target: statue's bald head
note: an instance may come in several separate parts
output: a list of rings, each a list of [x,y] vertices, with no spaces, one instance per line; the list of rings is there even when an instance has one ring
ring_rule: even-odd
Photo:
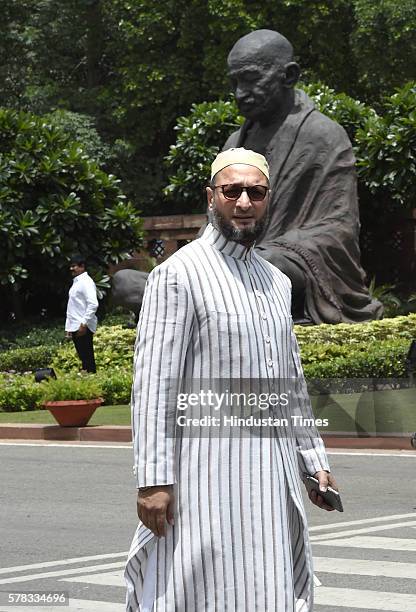
[[[289,41],[283,36],[277,32],[269,30],[257,30],[239,39],[232,48],[228,58],[228,71],[237,104],[242,114],[248,119],[265,124],[280,120],[289,113],[294,103],[294,88],[299,77],[299,65],[293,61],[293,48]]]
[[[293,48],[290,42],[282,35],[275,31],[264,29],[260,29],[252,32],[244,36],[237,41],[231,50],[228,57],[228,65],[238,62],[242,58],[246,59],[249,57],[254,60],[260,61],[265,65],[279,64],[284,65],[293,61]]]

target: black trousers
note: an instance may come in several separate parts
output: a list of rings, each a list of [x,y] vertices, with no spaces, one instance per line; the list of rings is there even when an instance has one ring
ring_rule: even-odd
[[[90,373],[96,373],[96,367],[94,355],[93,340],[93,334],[88,328],[86,332],[83,336],[76,336],[76,332],[72,333],[72,339],[74,343],[77,353],[82,363],[82,369]]]

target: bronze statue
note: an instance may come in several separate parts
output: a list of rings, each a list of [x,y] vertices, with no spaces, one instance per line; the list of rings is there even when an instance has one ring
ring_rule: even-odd
[[[316,110],[313,103],[304,92],[295,88],[300,72],[298,64],[293,61],[293,48],[289,41],[279,33],[269,30],[257,30],[239,39],[228,56],[228,67],[239,109],[246,119],[244,125],[227,140],[224,149],[243,146],[265,155],[270,165],[272,190],[269,223],[266,230],[256,246],[259,254],[282,270],[291,279],[293,288],[292,313],[295,321],[318,323],[360,322],[382,317],[383,307],[377,300],[372,300],[365,285],[365,274],[360,265],[360,254],[358,241],[360,228],[353,152],[348,136],[342,127]],[[126,305],[137,313],[140,309],[147,274],[130,271],[117,272],[113,281],[113,296],[116,303]]]
[[[271,204],[269,221],[266,231],[256,246],[259,254],[285,272],[292,282],[293,294],[292,313],[295,320],[316,323],[360,322],[381,317],[383,308],[378,301],[372,300],[365,285],[365,274],[360,265],[360,254],[358,241],[360,228],[353,152],[348,136],[342,127],[316,110],[313,103],[304,92],[295,88],[300,72],[298,64],[293,61],[293,48],[289,41],[279,33],[269,30],[257,30],[239,39],[228,56],[228,68],[238,106],[246,120],[241,129],[231,135],[223,148],[244,147],[266,155],[271,171]]]

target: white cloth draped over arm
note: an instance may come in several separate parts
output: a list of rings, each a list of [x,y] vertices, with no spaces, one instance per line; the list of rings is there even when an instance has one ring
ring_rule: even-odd
[[[318,431],[315,426],[296,426],[297,435],[298,455],[299,468],[301,473],[305,472],[312,475],[319,471],[323,470],[330,471],[329,465],[323,441]],[[292,414],[301,416],[307,419],[314,419],[314,416],[301,364],[299,348],[296,337],[292,328],[291,338],[290,373],[291,380],[294,380],[294,389],[296,393],[296,400],[293,404],[292,409]]]
[[[148,278],[139,319],[134,361],[134,373],[132,393],[132,421],[134,452],[134,470],[138,487],[172,484],[176,482],[175,465],[175,429],[177,396],[181,384],[187,348],[191,334],[194,312],[190,289],[186,277],[183,281],[176,269],[170,263],[165,263],[153,270]]]

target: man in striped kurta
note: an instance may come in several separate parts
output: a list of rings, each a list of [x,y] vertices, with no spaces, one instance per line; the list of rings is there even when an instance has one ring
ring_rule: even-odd
[[[243,427],[182,427],[183,416],[194,416],[202,406],[194,406],[191,412],[179,409],[175,398],[190,386],[194,391],[200,381],[266,381],[269,390],[281,389],[282,381],[294,381],[297,390],[288,409],[299,417],[313,417],[305,388],[297,344],[292,330],[290,281],[283,273],[256,254],[252,246],[264,227],[269,201],[268,166],[264,156],[242,149],[232,149],[219,154],[213,164],[211,184],[207,191],[211,220],[201,237],[178,251],[149,275],[140,316],[135,352],[132,398],[132,421],[134,445],[134,471],[137,479],[139,524],[132,543],[125,573],[128,612],[307,612],[313,609],[313,573],[306,519],[301,495],[300,472],[316,475],[322,487],[334,485],[322,440],[314,428],[300,428],[283,434],[278,427],[259,427],[254,434]],[[328,510],[320,495],[312,494],[311,501]]]

